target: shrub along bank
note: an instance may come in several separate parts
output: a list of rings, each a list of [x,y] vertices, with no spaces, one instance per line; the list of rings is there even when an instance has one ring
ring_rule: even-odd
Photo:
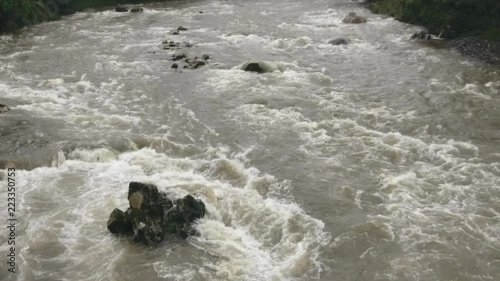
[[[0,33],[11,32],[25,26],[33,25],[44,21],[57,19],[64,15],[71,14],[77,11],[92,7],[109,6],[127,3],[135,4],[144,2],[148,2],[145,0],[0,0]]]

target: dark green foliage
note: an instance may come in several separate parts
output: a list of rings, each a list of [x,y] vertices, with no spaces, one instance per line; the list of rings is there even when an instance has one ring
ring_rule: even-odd
[[[442,33],[443,37],[454,38],[464,36],[480,36],[494,40],[500,40],[500,0],[370,0],[368,2],[370,7],[374,12],[388,14],[399,20],[406,22],[425,26],[431,33],[438,34]]]
[[[68,0],[10,0],[0,0],[0,33],[16,31],[15,30],[21,27],[36,24],[44,21],[57,19],[62,15],[70,14],[80,10],[93,7],[112,6],[119,4],[134,4],[147,2],[151,2],[153,0]],[[64,3],[62,5],[57,3]]]

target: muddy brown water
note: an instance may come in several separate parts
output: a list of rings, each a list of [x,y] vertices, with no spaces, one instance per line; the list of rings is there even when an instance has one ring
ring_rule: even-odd
[[[116,13],[111,10],[87,11],[22,31],[19,35],[0,36],[0,103],[8,104],[12,110],[0,116],[0,156],[3,166],[17,166],[17,214],[18,276],[8,275],[6,263],[0,263],[1,280],[257,280],[336,280],[459,281],[500,280],[500,69],[471,60],[445,48],[435,48],[409,40],[409,35],[421,28],[371,13],[358,4],[346,1],[233,1],[194,1],[147,4],[142,14]],[[184,241],[171,238],[153,250],[109,234],[105,223],[113,207],[126,208],[127,183],[133,180],[154,183],[175,198],[192,192],[207,203],[208,215],[196,225],[201,235]],[[189,56],[210,55],[209,65],[195,70],[170,69],[172,50],[162,50],[161,41],[192,42],[195,46],[185,50]],[[252,59],[273,62],[285,70],[260,75],[239,70],[237,66]],[[360,25],[342,24],[342,19],[350,10],[368,18],[368,23]],[[331,46],[326,42],[339,36],[351,40],[348,46]],[[6,198],[5,172],[2,172],[0,198]],[[0,235],[0,253],[7,253],[6,235]],[[189,28],[178,35],[168,34],[178,26]]]

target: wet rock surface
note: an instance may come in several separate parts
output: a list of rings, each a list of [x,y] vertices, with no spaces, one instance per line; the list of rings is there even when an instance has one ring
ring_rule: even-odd
[[[188,195],[181,199],[173,200],[167,197],[165,193],[159,192],[155,185],[136,182],[130,182],[128,194],[129,206],[126,212],[116,209],[113,210],[107,222],[107,228],[111,233],[123,235],[133,235],[133,240],[147,245],[154,246],[162,242],[168,234],[174,234],[179,237],[185,238],[196,233],[192,223],[205,216],[205,204],[200,200],[196,199],[192,196]]]
[[[343,20],[342,22],[345,23],[355,24],[366,23],[367,21],[367,19],[363,17],[359,16],[354,12],[350,12]]]
[[[328,44],[330,44],[335,46],[340,45],[345,45],[349,44],[349,41],[345,38],[338,38],[330,40],[329,39]]]

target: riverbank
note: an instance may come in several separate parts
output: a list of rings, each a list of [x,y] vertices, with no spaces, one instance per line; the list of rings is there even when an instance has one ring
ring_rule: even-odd
[[[437,35],[441,34],[442,38],[453,39],[465,37],[478,37],[484,39],[495,41],[500,41],[500,2],[496,0],[481,0],[477,1],[469,0],[437,0],[433,1],[419,0],[367,0],[369,9],[376,13],[385,14],[395,17],[398,20],[412,24],[421,25],[428,29],[430,33]]]
[[[89,8],[94,8],[106,6],[111,6],[119,4],[136,4],[148,2],[152,2],[145,0],[14,0],[0,0],[0,33],[4,33],[13,32],[23,27],[37,24],[45,21],[56,20],[65,15],[71,14]]]

